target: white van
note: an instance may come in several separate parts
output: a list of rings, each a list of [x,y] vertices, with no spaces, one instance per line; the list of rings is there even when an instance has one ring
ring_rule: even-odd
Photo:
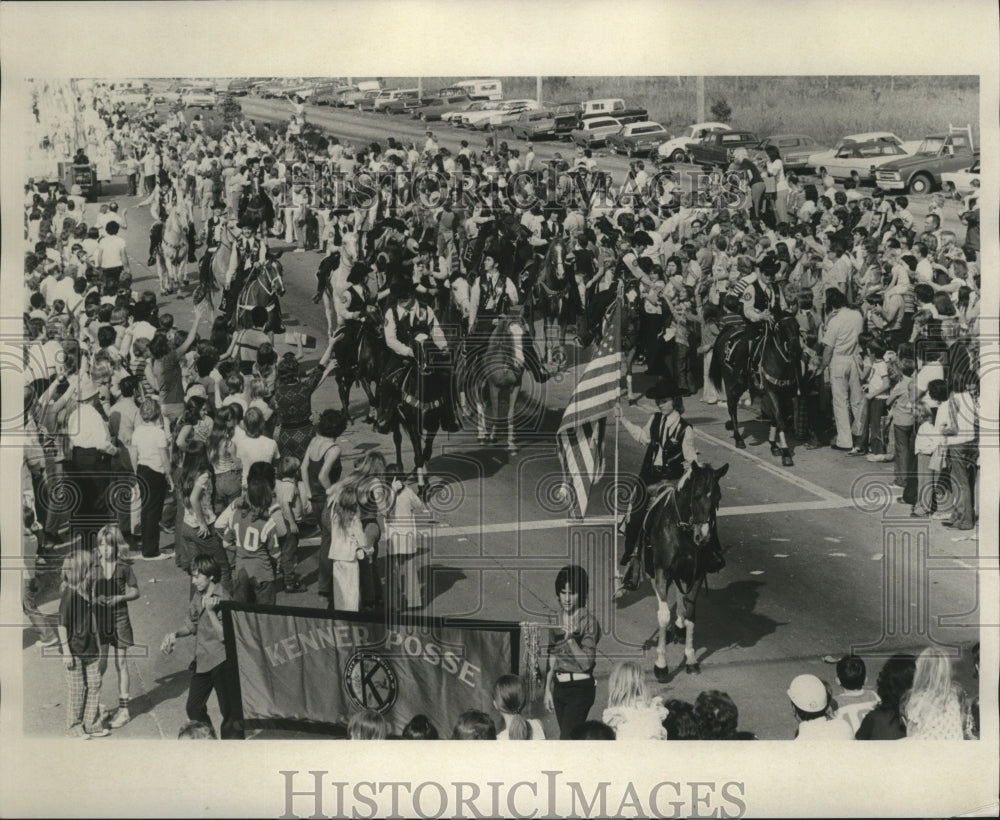
[[[487,79],[485,80],[466,80],[454,84],[453,89],[466,94],[472,97],[478,97],[493,100],[499,100],[503,99],[502,81],[495,79]]]

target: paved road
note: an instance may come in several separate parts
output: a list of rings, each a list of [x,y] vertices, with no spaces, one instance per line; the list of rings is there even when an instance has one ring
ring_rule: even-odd
[[[833,669],[820,659],[862,645],[878,655],[901,648],[920,649],[932,640],[961,645],[977,639],[976,541],[956,542],[938,522],[914,524],[886,480],[891,471],[826,450],[797,450],[795,468],[782,468],[761,443],[737,453],[723,427],[723,410],[691,398],[686,416],[695,425],[701,457],[716,465],[731,464],[724,483],[720,531],[729,562],[699,601],[696,644],[704,666],[701,676],[681,676],[655,690],[691,700],[704,688],[730,691],[741,710],[741,723],[766,738],[791,738],[794,728],[783,692],[794,675],[809,670],[833,682]],[[545,622],[556,613],[552,582],[557,569],[572,558],[594,569],[593,605],[607,633],[600,643],[598,710],[606,700],[606,679],[615,658],[638,656],[655,626],[655,602],[648,587],[615,604],[609,599],[614,530],[607,524],[606,481],[595,488],[587,522],[568,522],[550,492],[559,475],[553,433],[578,371],[574,349],[569,372],[528,396],[519,455],[479,445],[467,433],[439,437],[431,467],[432,479],[443,486],[432,502],[437,523],[426,567],[428,614]],[[150,655],[132,659],[135,721],[114,734],[129,737],[173,737],[183,720],[191,645],[166,658],[158,653],[159,641],[183,619],[189,582],[170,561],[136,564],[143,597],[130,605],[138,642],[149,641]],[[60,660],[42,657],[25,632],[25,722],[27,732],[51,735],[62,732],[64,695]],[[323,339],[323,312],[311,302],[319,253],[286,253],[286,323]],[[138,290],[156,287],[152,273],[144,274],[149,213],[130,211],[127,238]],[[348,460],[376,446],[391,457],[391,440],[358,423],[343,436]],[[311,586],[304,595],[279,595],[279,603],[315,607],[315,543],[307,541],[300,553],[300,569]],[[641,449],[622,430],[618,462],[622,474],[637,471]],[[164,301],[181,328],[191,317],[190,299]],[[314,397],[313,412],[339,404],[332,381]],[[117,693],[112,671],[105,682],[105,703],[112,704]],[[364,397],[358,389],[351,406],[355,416],[363,417]],[[679,646],[668,655],[671,668],[682,660]],[[422,126],[394,119],[394,127],[422,130]],[[882,660],[870,661],[872,682]],[[630,418],[641,422],[641,412],[631,407]],[[403,447],[407,466],[413,466],[409,448]],[[767,433],[758,425],[750,425],[760,438]],[[608,471],[615,466],[609,443]],[[126,206],[139,200],[118,198]]]

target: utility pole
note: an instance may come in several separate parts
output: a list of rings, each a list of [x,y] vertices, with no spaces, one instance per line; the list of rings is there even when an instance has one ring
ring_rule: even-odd
[[[542,76],[536,76],[536,100],[540,106],[542,103],[542,90],[543,80]]]
[[[418,98],[423,98],[423,84],[422,77],[417,77]]]
[[[697,122],[704,122],[706,117],[705,110],[705,80],[704,76],[697,76]]]

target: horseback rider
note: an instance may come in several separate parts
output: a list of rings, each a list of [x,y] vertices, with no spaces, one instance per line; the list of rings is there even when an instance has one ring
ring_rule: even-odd
[[[240,293],[252,270],[266,262],[268,249],[265,240],[259,236],[256,224],[244,220],[239,223],[241,233],[234,243],[224,284],[225,294],[225,305],[223,309],[228,324],[235,313]]]
[[[431,339],[440,352],[447,350],[447,341],[433,310],[417,303],[413,282],[398,278],[391,288],[391,295],[395,303],[387,312],[385,318],[385,339],[388,350],[385,377],[379,387],[379,411],[375,429],[382,434],[389,432],[391,413],[400,400],[401,382],[406,373],[415,363],[415,345],[427,338]],[[441,383],[441,428],[448,432],[458,431],[451,399],[450,380],[447,375],[438,373]]]
[[[646,398],[654,403],[655,409],[645,426],[640,427],[621,415],[620,405],[616,410],[626,431],[638,443],[647,445],[638,476],[642,483],[634,497],[634,508],[630,510],[624,534],[625,544],[620,566],[628,566],[635,550],[645,540],[644,523],[652,499],[660,494],[656,490],[669,488],[676,489],[699,456],[695,447],[693,427],[683,418],[683,404],[681,391],[666,382],[661,382],[646,392]],[[707,572],[717,572],[724,564],[717,538],[712,538],[712,551],[707,564]],[[621,597],[627,590],[622,576],[617,574],[615,598]]]
[[[356,262],[347,277],[348,287],[340,297],[342,302],[339,313],[342,322],[333,335],[332,346],[334,357],[341,367],[354,365],[357,360],[357,348],[366,312],[371,302],[371,298],[366,289],[365,282],[369,273],[369,267],[362,262]]]
[[[768,252],[757,262],[757,271],[739,281],[733,290],[740,299],[747,324],[751,355],[748,360],[750,384],[758,385],[757,375],[765,330],[769,324],[774,325],[791,314],[783,293],[774,283],[774,276],[782,266],[775,254]]]
[[[184,218],[189,263],[196,262],[195,252],[196,238],[193,220],[193,208],[180,193],[172,177],[168,172],[161,170],[157,184],[147,198],[138,204],[138,208],[149,204],[154,222],[149,230],[150,242],[147,266],[151,267],[156,264],[156,257],[162,244],[164,226],[170,213],[176,208],[184,209],[181,214]]]

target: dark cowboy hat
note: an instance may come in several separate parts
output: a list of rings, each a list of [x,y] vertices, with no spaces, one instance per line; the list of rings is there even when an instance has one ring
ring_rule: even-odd
[[[246,216],[242,216],[238,222],[238,227],[241,229],[247,227],[256,230],[260,224],[260,220]]]
[[[758,263],[759,271],[772,275],[776,274],[781,268],[781,264],[776,255],[771,252],[767,252],[764,256]]]
[[[667,381],[659,381],[647,390],[644,395],[647,399],[658,402],[668,399],[674,399],[681,398],[683,394],[679,387],[672,383]]]
[[[415,292],[415,286],[412,281],[405,279],[396,279],[390,287],[390,295],[397,301],[403,301],[413,296]]]
[[[395,218],[384,219],[380,224],[380,227],[384,230],[391,229],[402,233],[406,231],[407,227],[405,223],[402,220]]]
[[[348,281],[352,283],[360,283],[369,274],[370,270],[369,266],[363,262],[357,261],[352,266],[347,278]]]

